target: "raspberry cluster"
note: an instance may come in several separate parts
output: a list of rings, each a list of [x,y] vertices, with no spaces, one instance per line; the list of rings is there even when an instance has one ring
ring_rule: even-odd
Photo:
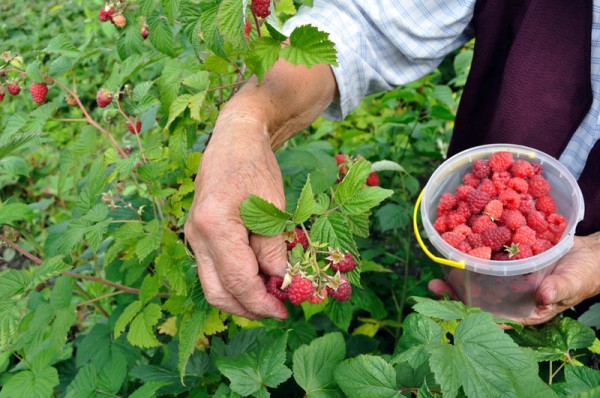
[[[270,0],[253,0],[251,6],[251,11],[258,17],[263,18],[267,18],[270,14],[269,5],[270,7]]]
[[[353,255],[330,247],[326,253],[317,249],[323,244],[311,243],[304,229],[294,228],[294,230],[284,233],[284,237],[288,251],[288,266],[285,277],[277,276],[271,276],[266,282],[267,291],[281,301],[289,301],[295,305],[305,302],[317,304],[322,302],[328,297],[341,302],[349,300],[352,292],[352,286],[345,274],[355,269],[357,265]]]
[[[124,28],[127,23],[126,17],[122,14],[125,8],[125,4],[120,1],[114,2],[106,3],[104,7],[100,9],[99,14],[99,18],[101,22],[106,22],[110,21],[114,25],[120,28]]]
[[[45,102],[48,91],[48,85],[44,82],[33,82],[28,88],[31,95],[32,99],[35,103],[40,104]],[[6,82],[6,88],[0,81],[0,103],[4,100],[7,90],[9,94],[14,96],[18,95],[21,91],[20,81],[17,79],[11,79]]]
[[[336,154],[334,157],[338,166],[338,182],[342,181],[342,180],[347,173],[350,168],[360,157],[353,157],[349,155],[343,154]],[[379,186],[380,184],[379,175],[375,172],[371,172],[368,176],[366,181],[366,185],[371,186]]]
[[[474,160],[470,171],[463,176],[462,182],[453,193],[448,192],[441,195],[437,207],[437,216],[433,227],[440,233],[443,240],[460,251],[479,258],[497,260],[514,260],[526,258],[542,253],[558,243],[567,226],[567,222],[564,216],[557,212],[556,204],[551,194],[551,185],[543,175],[543,166],[520,159],[514,160],[511,152],[495,152],[486,159]]]

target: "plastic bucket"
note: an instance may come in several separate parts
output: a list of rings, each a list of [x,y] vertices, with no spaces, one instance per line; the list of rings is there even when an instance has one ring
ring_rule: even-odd
[[[508,144],[492,144],[472,148],[459,153],[448,159],[433,173],[417,202],[414,221],[415,233],[422,248],[433,260],[444,265],[443,269],[447,280],[464,303],[479,307],[496,315],[513,319],[520,319],[529,317],[535,305],[535,293],[543,278],[553,271],[557,261],[572,248],[576,226],[584,217],[584,202],[582,193],[574,177],[558,160],[538,150],[524,146]],[[550,194],[556,202],[557,212],[566,217],[567,227],[558,243],[549,250],[529,258],[507,261],[486,260],[474,257],[460,251],[445,242],[434,228],[438,202],[442,193],[448,192],[453,193],[462,182],[462,177],[471,170],[471,163],[478,159],[487,159],[493,152],[507,151],[512,153],[514,159],[524,159],[532,163],[539,163],[543,168],[543,176],[548,180],[552,187]],[[423,227],[430,243],[437,249],[442,258],[433,255],[426,247],[420,237],[416,220],[417,210],[421,212]]]

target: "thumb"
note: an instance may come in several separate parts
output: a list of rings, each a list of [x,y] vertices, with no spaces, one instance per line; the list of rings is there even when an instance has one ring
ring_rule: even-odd
[[[536,293],[536,299],[539,304],[546,306],[552,304],[562,304],[566,306],[570,306],[572,301],[578,296],[578,293],[581,288],[580,283],[578,283],[571,278],[569,278],[564,275],[548,275],[542,282]]]
[[[265,236],[252,234],[250,237],[250,245],[256,256],[259,267],[264,274],[284,276],[286,271],[287,259],[287,250],[285,242],[282,235],[274,236]]]

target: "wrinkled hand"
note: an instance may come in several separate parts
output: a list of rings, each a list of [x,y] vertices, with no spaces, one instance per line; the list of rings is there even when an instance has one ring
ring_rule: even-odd
[[[537,304],[529,318],[516,320],[524,325],[533,325],[547,322],[563,311],[591,297],[600,294],[600,232],[586,237],[575,237],[573,247],[558,263],[552,273],[543,279],[536,293],[536,300]],[[439,296],[446,294],[455,299],[458,298],[448,283],[437,278],[429,282],[428,289]]]
[[[251,118],[226,118],[218,123],[210,143],[204,154],[195,185],[195,196],[185,228],[185,235],[196,257],[198,274],[207,300],[210,304],[226,312],[252,319],[268,317],[287,318],[287,310],[281,302],[267,292],[259,271],[267,275],[285,275],[286,261],[286,247],[282,236],[266,237],[249,234],[242,222],[239,205],[253,193],[284,209],[285,203],[281,173],[272,150],[266,127],[258,121]]]

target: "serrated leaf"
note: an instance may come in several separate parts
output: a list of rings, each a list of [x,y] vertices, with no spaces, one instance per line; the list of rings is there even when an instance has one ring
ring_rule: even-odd
[[[165,15],[171,24],[175,23],[175,18],[178,16],[180,7],[180,0],[162,0],[162,4]]]
[[[114,329],[115,338],[118,338],[125,330],[127,326],[140,311],[142,308],[142,302],[138,300],[131,303],[127,306],[123,312],[119,317],[116,322]]]
[[[29,275],[28,289],[33,289],[41,283],[46,281],[49,279],[59,275],[65,270],[69,270],[71,266],[65,263],[62,256],[56,256],[45,260],[43,264],[41,265],[30,268]]]
[[[344,202],[337,202],[341,204],[341,210],[345,213],[351,215],[356,215],[368,212],[372,208],[380,204],[384,200],[394,194],[393,190],[384,189],[379,187],[363,187],[356,192]]]
[[[96,375],[97,374],[95,366],[88,364],[79,370],[75,377],[68,386],[65,398],[94,398],[96,395],[97,382]]]
[[[281,46],[280,42],[270,37],[260,37],[252,42],[246,55],[246,64],[251,71],[255,74],[260,82],[269,70],[275,63],[279,57],[279,54],[281,50]]]
[[[570,365],[565,365],[565,392],[569,394],[569,398],[575,394],[592,393],[591,397],[596,395],[592,394],[596,393],[600,392],[600,371],[585,367],[578,367]]]
[[[127,360],[121,355],[113,355],[110,359],[106,366],[99,370],[99,373],[97,379],[97,384],[98,390],[105,392],[103,393],[113,395],[117,393],[121,387],[127,375]]]
[[[312,242],[326,243],[330,246],[342,249],[351,253],[357,258],[359,257],[358,251],[356,245],[349,228],[341,214],[333,212],[326,216],[321,216],[316,219],[310,231],[310,237]]]
[[[309,25],[304,25],[294,29],[290,35],[290,44],[282,49],[281,56],[295,65],[304,65],[308,67],[319,64],[325,63],[337,66],[337,57],[333,42],[329,40],[329,34],[318,30],[316,27]]]
[[[149,274],[145,276],[145,277],[140,288],[139,295],[139,300],[144,304],[148,302],[153,299],[155,295],[159,292],[162,282],[159,277]]]
[[[185,375],[185,371],[187,363],[194,350],[195,345],[199,337],[201,336],[207,316],[206,310],[204,308],[196,307],[190,318],[183,321],[179,333],[179,346],[178,369],[182,383]]]
[[[50,63],[50,67],[48,72],[49,76],[58,77],[69,71],[75,65],[77,60],[66,56],[60,56],[54,60]]]
[[[15,134],[18,132],[25,126],[27,120],[13,117],[9,121],[3,135],[0,135],[0,159],[2,159],[13,152],[28,144],[33,144],[39,141],[39,138],[45,136],[45,133],[25,133]],[[9,132],[10,128],[14,131],[11,136]]]
[[[280,30],[275,27],[267,20],[265,20],[265,25],[271,37],[279,42],[284,42],[287,38]],[[279,5],[283,2],[281,2],[277,5]]]
[[[242,49],[245,45],[245,40],[243,35],[244,27],[244,9],[242,0],[223,0],[220,5],[218,11],[217,18],[216,18],[219,31],[227,41],[231,43],[236,49]]]
[[[25,134],[39,133],[43,131],[43,128],[46,122],[53,116],[57,109],[56,105],[53,103],[47,103],[37,108],[32,112],[29,115],[28,119],[26,123],[22,128],[21,132]]]
[[[370,163],[364,160],[360,160],[351,166],[343,180],[338,185],[335,192],[335,203],[338,204],[344,203],[350,199],[365,186],[366,180],[370,172]]]
[[[33,80],[34,82],[38,82],[39,83],[44,81],[44,77],[41,71],[40,70],[40,65],[39,61],[34,61],[36,62],[29,63],[27,66],[26,70],[27,76]]]
[[[350,229],[350,231],[353,235],[365,238],[369,238],[369,221],[370,213],[363,213],[361,214],[355,214],[353,215],[349,214],[344,216],[346,223]]]
[[[139,5],[141,14],[146,16],[150,16],[153,11],[156,10],[157,5],[156,7],[157,0],[140,0]]]
[[[46,367],[42,369],[37,369],[18,372],[7,381],[0,392],[0,398],[26,397],[31,398],[49,398],[53,396],[53,388],[59,384],[58,371],[53,367]]]
[[[14,225],[14,223],[21,221],[26,221],[31,222],[33,218],[34,214],[33,210],[28,206],[22,203],[11,203],[0,208],[0,225]]]
[[[303,345],[294,352],[293,359],[293,372],[294,378],[299,386],[306,392],[306,397],[322,397],[331,396],[337,389],[334,382],[333,375],[334,370],[337,366],[345,357],[345,343],[341,333],[330,333],[312,341],[309,345]]]
[[[164,18],[157,14],[153,14],[147,21],[150,33],[149,34],[149,39],[153,46],[159,51],[169,56],[175,56],[174,47],[175,45],[172,31],[168,21]]]
[[[155,334],[153,328],[161,317],[162,313],[160,306],[154,303],[150,303],[135,317],[131,323],[127,336],[127,340],[133,345],[142,348],[148,348],[160,346],[161,344],[157,339]]]
[[[53,54],[58,54],[63,56],[72,57],[76,57],[80,56],[81,52],[72,42],[69,37],[65,34],[59,34],[51,39],[44,51]]]
[[[336,381],[340,387],[349,398],[376,398],[397,397],[401,396],[396,387],[396,373],[393,367],[382,358],[374,356],[361,355],[361,356],[343,361],[336,369],[334,373]]]
[[[176,98],[171,104],[169,111],[169,118],[165,128],[166,130],[175,119],[177,117],[186,110],[190,103],[192,96],[191,94],[185,94]]]
[[[388,171],[406,172],[405,171],[405,169],[399,164],[393,161],[389,160],[381,160],[375,162],[371,164],[371,172]]]
[[[592,305],[589,309],[578,318],[578,321],[587,326],[591,327],[595,327],[596,329],[600,329],[600,302]],[[1,216],[0,219],[1,221]]]
[[[25,311],[27,300],[23,299],[11,300],[13,299],[2,299],[0,302],[0,353],[8,352],[10,348],[16,339],[18,328]],[[4,276],[7,274],[0,274],[0,275]]]
[[[175,164],[179,166],[184,166],[187,154],[187,132],[184,126],[179,126],[175,131],[170,134],[169,139],[169,153],[170,157]]]
[[[118,39],[116,45],[117,50],[119,57],[123,60],[134,54],[138,54],[141,53],[143,46],[143,38],[141,34],[140,29],[137,25],[131,25],[128,26]]]
[[[85,213],[96,203],[100,196],[100,195],[104,188],[105,182],[105,170],[102,159],[98,158],[91,166],[90,170],[87,176],[87,180],[83,188],[80,193],[77,205],[80,210]]]
[[[183,84],[188,87],[193,89],[195,94],[196,93],[207,90],[209,85],[209,73],[206,71],[201,71],[188,76],[183,79]]]
[[[293,216],[292,221],[297,224],[301,224],[308,220],[313,213],[315,202],[310,181],[310,176],[309,176],[302,191],[298,200],[297,206]]]
[[[202,105],[203,105],[206,94],[206,91],[205,91],[195,94],[190,100],[189,107],[190,111],[190,115],[194,120],[198,121],[202,121],[200,113]]]
[[[219,1],[213,1],[203,5],[200,17],[200,24],[201,30],[204,37],[204,41],[209,49],[217,55],[224,59],[228,59],[228,58],[224,50],[224,44],[225,40],[217,26],[217,16],[219,9]]]
[[[253,232],[261,235],[272,236],[277,235],[283,232],[286,225],[292,216],[288,213],[284,212],[271,203],[255,195],[252,195],[241,204],[241,216],[245,226]]]
[[[341,302],[334,300],[328,300],[327,305],[325,308],[325,313],[337,327],[346,332],[347,332],[349,327],[352,320],[352,315],[353,309],[352,305],[348,302]]]
[[[432,318],[436,318],[444,320],[458,320],[463,319],[468,315],[482,311],[479,308],[467,306],[461,302],[457,301],[435,300],[422,297],[411,297],[416,303],[413,307],[414,310],[422,314]]]
[[[172,384],[168,382],[150,381],[144,383],[141,387],[134,391],[128,398],[147,398],[156,396],[156,393],[160,388],[170,384]]]

